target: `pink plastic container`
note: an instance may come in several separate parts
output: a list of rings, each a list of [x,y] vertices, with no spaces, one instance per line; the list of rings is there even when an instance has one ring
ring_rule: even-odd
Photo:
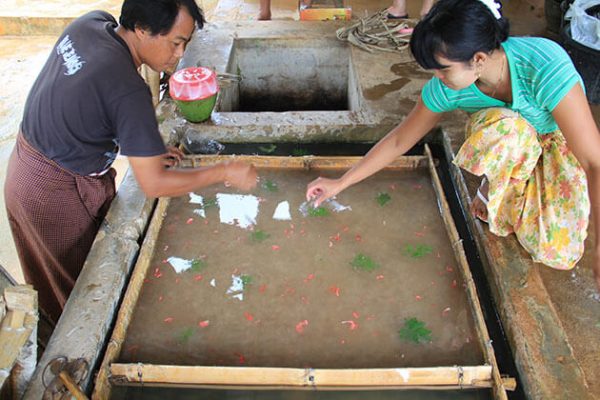
[[[219,91],[216,73],[209,68],[201,67],[190,67],[179,70],[172,75],[169,81],[169,92],[184,117],[191,122],[200,122],[209,118],[214,107],[218,91]]]

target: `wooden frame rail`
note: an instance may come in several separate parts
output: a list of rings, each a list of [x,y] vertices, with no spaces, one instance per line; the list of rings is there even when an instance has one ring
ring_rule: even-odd
[[[110,368],[111,374],[110,381],[116,385],[139,384],[160,385],[227,386],[295,388],[307,388],[352,390],[358,388],[436,387],[437,386],[463,388],[488,388],[493,386],[492,366],[464,366],[417,368],[348,369],[312,369],[290,368],[240,367],[175,366],[144,364],[112,364]]]

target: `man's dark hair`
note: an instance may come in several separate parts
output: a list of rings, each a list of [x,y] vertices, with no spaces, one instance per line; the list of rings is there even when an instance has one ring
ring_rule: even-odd
[[[185,7],[195,22],[198,29],[201,29],[206,21],[201,10],[194,0],[125,0],[122,6],[121,14],[119,22],[123,27],[133,32],[136,27],[147,30],[153,35],[168,33],[172,28],[180,8]]]
[[[437,56],[442,56],[452,61],[461,62],[469,62],[477,52],[489,53],[498,48],[508,38],[509,30],[509,21],[503,17],[496,19],[489,8],[482,2],[478,0],[439,0],[430,11],[415,27],[410,42],[411,51],[418,64],[425,69],[440,69],[447,67],[437,62]]]

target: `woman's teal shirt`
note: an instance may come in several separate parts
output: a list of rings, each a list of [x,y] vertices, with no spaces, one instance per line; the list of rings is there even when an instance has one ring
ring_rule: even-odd
[[[565,50],[556,43],[548,39],[531,37],[511,37],[501,44],[505,51],[510,71],[513,100],[512,105],[488,96],[481,92],[475,84],[460,90],[453,90],[444,85],[438,78],[434,77],[424,86],[421,96],[427,108],[434,112],[444,112],[459,109],[472,113],[488,107],[505,107],[516,111],[534,127],[540,135],[555,131],[558,127],[551,113],[558,104],[577,82],[584,88],[583,81]]]

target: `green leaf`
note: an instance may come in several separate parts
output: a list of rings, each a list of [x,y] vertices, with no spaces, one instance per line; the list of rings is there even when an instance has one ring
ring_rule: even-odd
[[[379,205],[382,206],[383,206],[391,200],[391,196],[387,193],[385,192],[381,192],[377,195],[376,199]]]
[[[255,230],[250,234],[251,236],[251,240],[255,242],[261,242],[269,238],[271,235],[261,230]]]
[[[218,203],[216,199],[214,198],[212,199],[208,199],[204,201],[203,207],[205,210],[212,207],[216,207]]]
[[[421,244],[418,245],[413,247],[412,245],[406,245],[404,249],[404,254],[413,258],[421,258],[429,254],[433,251],[432,247],[427,245]]]
[[[314,208],[315,207],[310,207],[308,208],[308,212],[309,216],[318,217],[322,217],[329,216],[330,214],[329,210],[322,206],[321,206]]]
[[[207,264],[206,261],[205,261],[201,259],[194,259],[191,264],[191,270],[195,272],[199,272],[205,268],[206,268]]]
[[[374,261],[369,257],[361,253],[358,253],[350,264],[356,269],[367,271],[372,271],[380,267],[380,265]]]
[[[261,186],[265,189],[271,192],[275,192],[278,191],[278,184],[270,180],[267,180],[263,182]]]
[[[248,275],[241,275],[240,278],[244,287],[244,289],[249,285],[251,284],[253,279],[252,276]]]
[[[405,319],[404,327],[399,331],[400,338],[406,341],[417,343],[431,342],[431,331],[425,327],[425,323],[414,317],[409,319]]]
[[[292,150],[292,155],[295,156],[304,156],[309,154],[309,152],[305,149],[300,148],[296,148]]]
[[[267,154],[271,154],[272,153],[276,150],[277,146],[274,144],[270,144],[266,146],[259,146],[258,149],[263,152]]]
[[[194,332],[194,328],[190,327],[183,329],[182,331],[178,333],[177,338],[178,341],[184,343],[188,341],[193,336]]]

